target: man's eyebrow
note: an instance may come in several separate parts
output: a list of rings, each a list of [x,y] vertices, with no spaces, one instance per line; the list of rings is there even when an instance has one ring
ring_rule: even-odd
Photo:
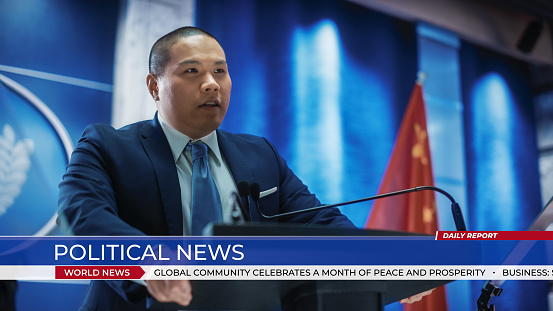
[[[178,63],[177,66],[188,65],[192,64],[197,65],[201,64],[202,63],[196,60],[191,59],[189,60],[185,60]]]
[[[190,65],[200,65],[202,64],[200,61],[192,59],[188,59],[190,60],[185,60],[178,63],[177,66]],[[214,61],[214,65],[225,65],[227,64],[226,60],[219,60],[215,62]]]

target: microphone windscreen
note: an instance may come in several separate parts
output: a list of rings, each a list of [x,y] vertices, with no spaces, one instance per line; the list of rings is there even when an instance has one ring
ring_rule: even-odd
[[[241,181],[237,184],[237,188],[240,196],[243,197],[248,196],[250,193],[250,186],[248,182],[246,181]]]
[[[254,182],[250,184],[250,194],[253,200],[255,201],[259,200],[260,196],[260,185],[256,182]]]

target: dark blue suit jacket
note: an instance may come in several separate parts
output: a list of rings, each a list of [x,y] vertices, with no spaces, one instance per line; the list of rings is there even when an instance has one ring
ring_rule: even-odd
[[[153,120],[135,123],[117,130],[107,125],[92,125],[87,128],[74,151],[60,186],[59,205],[60,224],[65,233],[77,235],[182,235],[183,227],[179,180],[170,147],[156,116]],[[260,183],[261,191],[277,187],[277,191],[260,199],[260,204],[265,214],[270,215],[321,205],[316,198],[288,167],[273,145],[263,138],[244,134],[233,134],[217,129],[220,151],[228,164],[235,182],[244,181]],[[139,310],[145,308],[147,290],[142,286],[129,281],[93,281],[83,305],[83,310]],[[335,226],[353,228],[353,224],[336,209],[330,208],[283,218],[278,221]],[[250,209],[251,221],[264,221],[255,209]]]

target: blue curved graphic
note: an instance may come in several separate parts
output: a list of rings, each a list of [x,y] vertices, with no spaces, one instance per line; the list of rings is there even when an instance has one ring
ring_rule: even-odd
[[[27,89],[6,77],[0,74],[0,143],[0,208],[0,235],[48,235],[55,227],[55,216],[57,208],[57,187],[63,174],[73,147],[71,140],[67,132],[61,123],[48,107]]]

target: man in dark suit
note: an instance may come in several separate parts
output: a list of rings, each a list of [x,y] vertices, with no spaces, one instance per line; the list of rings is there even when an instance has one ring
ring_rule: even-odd
[[[164,36],[155,43],[150,54],[150,73],[147,77],[147,87],[159,110],[153,120],[139,122],[116,130],[107,125],[92,125],[87,128],[75,149],[60,186],[59,203],[60,224],[65,233],[77,235],[186,235],[191,233],[191,198],[192,162],[190,153],[185,147],[200,140],[208,146],[209,167],[220,196],[223,219],[228,219],[232,208],[227,198],[236,190],[237,181],[258,182],[262,190],[260,204],[266,214],[273,215],[320,205],[318,201],[288,167],[276,150],[266,139],[250,135],[232,134],[218,129],[225,116],[230,101],[231,83],[224,51],[213,36],[198,28],[183,27]],[[148,293],[160,302],[176,302],[184,306],[189,305],[192,295],[190,283],[185,280],[172,281],[147,281],[145,286],[130,281],[92,281],[82,310],[136,310],[145,309]],[[309,224],[329,225],[353,228],[353,224],[336,209],[329,208],[284,218],[279,221]],[[243,217],[247,220],[265,221],[253,208]]]

